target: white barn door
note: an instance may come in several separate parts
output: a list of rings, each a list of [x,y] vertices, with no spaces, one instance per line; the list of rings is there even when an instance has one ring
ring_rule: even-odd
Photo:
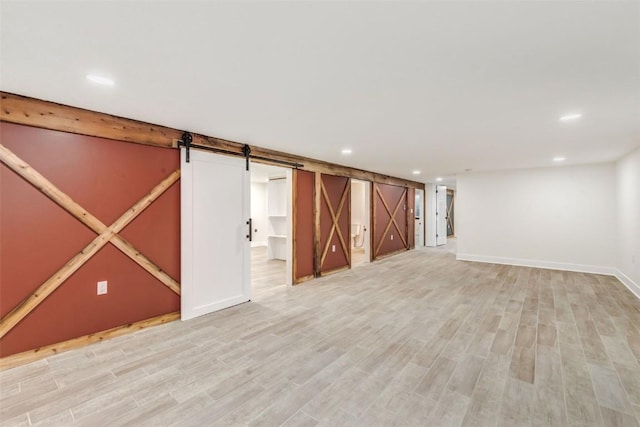
[[[437,186],[436,207],[437,211],[436,226],[436,245],[443,245],[447,243],[447,186]]]
[[[184,147],[181,151],[181,319],[186,320],[248,301],[251,297],[250,276],[250,228],[248,224],[250,213],[250,173],[246,169],[245,158],[220,155],[195,149],[190,149],[190,162],[186,162]]]

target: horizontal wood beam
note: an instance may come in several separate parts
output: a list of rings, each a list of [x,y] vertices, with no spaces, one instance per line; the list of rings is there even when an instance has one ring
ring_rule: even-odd
[[[77,348],[83,347],[89,344],[131,333],[143,329],[177,320],[181,317],[179,312],[174,312],[155,317],[87,335],[59,343],[20,353],[5,357],[0,359],[0,371],[8,369],[39,360],[59,353]]]
[[[180,138],[182,133],[177,130],[133,120],[50,102],[4,92],[1,92],[0,121],[26,125],[35,127],[122,141],[171,148],[173,139]]]
[[[180,139],[183,131],[166,127],[55,103],[0,91],[1,100],[0,107],[0,121],[60,131],[167,148],[175,148],[175,141]],[[251,145],[252,154],[269,159],[304,164],[301,169],[362,180],[415,188],[424,189],[424,184],[378,173],[336,164]],[[193,144],[210,146],[227,150],[234,153],[242,153],[243,143],[193,133]]]
[[[341,165],[313,159],[307,157],[284,153],[279,151],[252,146],[252,154],[263,157],[297,163],[305,165],[300,169],[332,175],[347,177],[354,179],[387,184],[414,188],[425,189],[424,183],[421,183],[374,172],[364,170]]]

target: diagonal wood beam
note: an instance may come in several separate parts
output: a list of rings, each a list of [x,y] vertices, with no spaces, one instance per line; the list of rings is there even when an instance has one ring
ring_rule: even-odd
[[[385,209],[390,216],[390,220],[387,223],[379,241],[375,253],[378,254],[386,236],[392,224],[391,220],[393,216],[390,209],[378,187],[376,187],[376,192]]]
[[[31,184],[81,222],[98,234],[103,233],[107,226],[63,192],[52,183],[7,148],[0,144],[0,160]],[[141,253],[129,242],[120,235],[113,235],[111,239],[112,244],[157,279],[180,296],[180,284]],[[180,169],[170,175],[172,181],[169,186],[178,180],[180,176]]]
[[[333,228],[337,231],[336,235],[337,234],[347,261],[349,264],[349,252],[348,247],[345,242],[344,237],[338,223],[340,217],[349,193],[350,188],[348,180],[341,197],[337,211],[337,213],[334,213],[329,200],[328,194],[325,189],[324,195],[328,205],[330,213],[332,217],[333,224]]]
[[[350,194],[350,182],[351,181],[347,180],[338,208],[337,213],[334,218],[335,228],[336,226],[337,234],[339,239],[348,264],[350,265],[350,250],[344,239],[342,231],[339,227],[338,221],[342,214],[343,209],[347,199]]]
[[[110,226],[105,229],[91,242],[62,267],[10,312],[5,315],[0,321],[0,339],[23,319],[94,255],[113,238],[113,236],[123,229],[173,184],[179,175],[179,171],[175,171],[155,187],[128,210]]]
[[[131,259],[166,286],[176,294],[181,296],[181,288],[180,284],[156,264],[135,248],[131,243],[121,236],[116,234],[112,238],[110,242]]]
[[[399,235],[405,246],[407,246],[406,241],[403,236],[395,219],[395,216],[401,205],[406,193],[406,189],[404,189],[402,194],[392,213],[390,209],[378,187],[376,187],[376,191],[385,209],[390,216],[390,219],[387,224],[383,232],[375,252],[376,256],[379,252],[386,236],[388,232],[392,225],[394,225]]]
[[[325,261],[332,238],[335,231],[335,223],[332,223],[332,225],[326,242],[325,243],[320,260],[320,269]],[[322,198],[327,206],[332,218],[334,217],[331,204],[328,200],[328,196],[323,182],[322,181],[320,186],[321,190]]]
[[[395,219],[395,215],[399,208],[402,204],[403,200],[406,198],[407,190],[405,189],[398,202],[394,211],[394,215],[392,216],[392,220],[400,238],[405,246],[408,246],[407,242],[403,233],[400,229],[399,225]]]
[[[337,235],[339,239],[343,252],[348,263],[350,263],[349,251],[341,231],[338,225],[338,221],[340,217],[346,201],[346,197],[350,188],[349,185],[346,185],[341,197],[337,211],[337,215],[333,210],[326,188],[322,182],[321,187],[322,194],[332,219],[332,226],[321,258],[320,265],[324,264],[333,234],[337,231]]]
[[[387,211],[391,215],[391,220],[397,231],[399,236],[401,239],[404,245],[407,246],[407,243],[401,230],[395,218],[395,216],[401,205],[406,196],[406,189],[404,189],[402,194],[394,210],[393,214],[390,213],[388,208],[386,205],[385,201],[383,199],[383,204],[384,204]]]
[[[450,204],[447,207],[447,213],[446,211],[447,217],[447,223],[453,232],[455,233],[454,230],[453,223],[451,217],[451,211],[453,207],[454,200],[452,196]]]

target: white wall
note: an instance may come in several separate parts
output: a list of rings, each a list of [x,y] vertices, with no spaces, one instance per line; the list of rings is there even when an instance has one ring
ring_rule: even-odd
[[[267,242],[267,183],[251,183],[251,216],[254,230],[256,229],[259,231],[253,233],[252,247],[259,246],[266,246]]]
[[[617,162],[616,168],[617,176],[617,186],[616,190],[617,198],[617,210],[618,227],[617,231],[618,243],[617,259],[618,277],[640,297],[640,148]]]
[[[435,216],[436,208],[436,184],[425,184],[425,224],[425,245],[431,247],[436,247],[436,214]]]
[[[609,274],[615,273],[617,247],[616,184],[616,169],[613,163],[462,174],[457,177],[456,224],[458,259],[533,266]]]

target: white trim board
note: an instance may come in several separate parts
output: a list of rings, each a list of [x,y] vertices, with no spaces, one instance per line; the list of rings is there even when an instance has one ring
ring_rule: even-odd
[[[616,278],[626,286],[636,297],[640,299],[640,285],[636,283],[627,276],[621,271],[616,268],[615,273]]]
[[[252,241],[251,243],[251,247],[265,247],[267,246],[267,242],[265,241]]]
[[[457,253],[456,259],[462,261],[470,261],[487,263],[500,264],[529,267],[578,272],[616,276],[616,269],[612,267],[597,266],[547,261],[499,257],[481,255],[463,254]]]
[[[518,266],[539,268],[586,273],[607,275],[616,277],[633,294],[640,299],[640,286],[618,269],[611,267],[596,266],[535,260],[520,259],[466,254],[457,254],[455,258],[459,261],[467,261]]]

